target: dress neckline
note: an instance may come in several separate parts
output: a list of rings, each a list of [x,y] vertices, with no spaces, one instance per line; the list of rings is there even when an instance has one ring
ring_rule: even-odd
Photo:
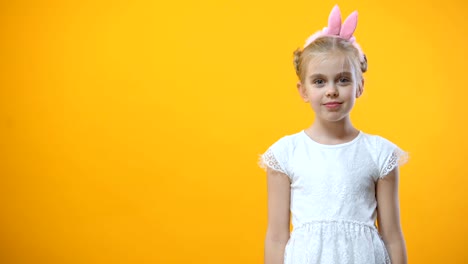
[[[303,129],[301,134],[302,134],[306,137],[308,142],[310,142],[315,145],[326,148],[335,148],[344,147],[352,144],[356,142],[361,138],[364,133],[360,130],[359,131],[358,135],[356,136],[351,140],[343,143],[335,144],[323,144],[318,142],[314,140],[306,133],[305,129]]]

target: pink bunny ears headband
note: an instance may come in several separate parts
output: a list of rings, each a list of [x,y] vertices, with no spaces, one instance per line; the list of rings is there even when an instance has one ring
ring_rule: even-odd
[[[356,47],[359,52],[361,62],[364,61],[364,54],[360,46],[356,43],[355,38],[353,34],[357,26],[357,18],[358,14],[356,10],[348,16],[341,25],[341,13],[338,5],[335,5],[331,11],[329,17],[328,22],[328,26],[310,36],[305,43],[304,48],[320,37],[326,36],[330,36],[339,37],[348,41],[351,42],[354,47]]]

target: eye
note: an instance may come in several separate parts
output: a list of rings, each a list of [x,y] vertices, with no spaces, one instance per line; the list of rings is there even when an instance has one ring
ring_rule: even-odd
[[[323,86],[325,84],[325,80],[321,79],[315,79],[314,81],[313,79],[313,84],[317,86]]]
[[[347,85],[351,83],[351,79],[347,77],[340,77],[338,81],[340,84]]]

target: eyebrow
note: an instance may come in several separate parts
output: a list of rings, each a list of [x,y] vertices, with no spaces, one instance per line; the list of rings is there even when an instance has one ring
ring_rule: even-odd
[[[317,74],[313,74],[309,76],[310,79],[314,79],[320,77],[325,77],[325,75],[320,73],[315,73]],[[352,73],[350,72],[341,72],[336,75],[337,76],[352,76]]]

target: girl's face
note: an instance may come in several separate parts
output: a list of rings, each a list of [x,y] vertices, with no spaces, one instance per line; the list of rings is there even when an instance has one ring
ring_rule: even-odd
[[[297,86],[301,96],[304,100],[310,104],[316,115],[316,117],[324,121],[334,122],[339,121],[345,118],[349,118],[349,114],[354,105],[355,101],[362,93],[363,83],[356,84],[354,69],[347,60],[346,55],[339,53],[333,53],[323,57],[312,59],[307,65],[305,78],[302,84],[300,81]]]

